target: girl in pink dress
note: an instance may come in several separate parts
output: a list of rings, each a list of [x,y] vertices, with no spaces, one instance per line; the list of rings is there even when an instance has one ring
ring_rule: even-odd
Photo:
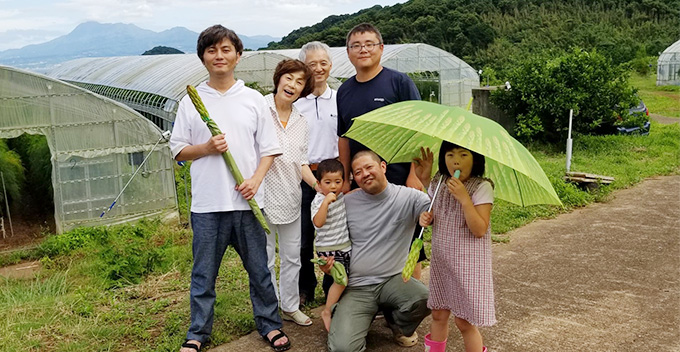
[[[454,144],[444,141],[439,152],[439,171],[432,179],[433,183],[443,180],[435,197],[435,187],[429,187],[429,193],[433,200],[432,212],[423,212],[420,217],[420,224],[424,227],[433,224],[432,240],[431,276],[429,285],[430,295],[427,306],[432,310],[432,321],[430,333],[425,338],[425,351],[436,352],[445,351],[449,328],[449,316],[453,313],[455,323],[462,335],[466,352],[487,351],[477,326],[490,326],[496,323],[492,275],[490,226],[490,214],[493,204],[493,185],[491,181],[483,177],[485,166],[484,156]],[[421,149],[421,158],[416,159],[416,171],[424,185],[429,186],[433,156],[430,151]]]

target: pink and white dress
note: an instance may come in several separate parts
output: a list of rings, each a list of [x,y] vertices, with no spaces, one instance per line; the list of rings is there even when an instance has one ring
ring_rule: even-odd
[[[496,323],[492,273],[491,236],[489,227],[482,238],[476,238],[466,224],[461,204],[449,193],[444,180],[434,201],[432,209],[434,217],[432,235],[431,276],[429,286],[430,293],[428,304],[429,309],[449,310],[457,317],[461,318],[476,326],[490,326]],[[483,178],[472,177],[463,183],[471,196],[474,205],[493,203],[493,186]],[[437,174],[433,179],[429,192],[432,198],[436,187],[431,186],[438,182],[441,175]]]

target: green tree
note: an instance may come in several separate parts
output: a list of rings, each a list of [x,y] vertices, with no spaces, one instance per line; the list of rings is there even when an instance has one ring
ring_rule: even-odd
[[[573,133],[592,135],[610,134],[616,131],[616,126],[621,124],[630,125],[628,109],[637,103],[635,92],[626,82],[630,71],[627,66],[613,65],[610,59],[596,51],[588,52],[573,48],[570,52],[551,60],[540,57],[529,58],[509,73],[510,90],[497,90],[492,96],[492,101],[516,118],[515,134],[522,140],[537,140],[547,142],[561,142],[567,139],[569,109],[574,109]]]
[[[21,194],[22,185],[24,180],[24,169],[19,155],[15,152],[9,149],[5,140],[0,139],[0,170],[4,179],[4,183],[8,199],[19,199]],[[4,214],[5,204],[5,194],[4,190],[0,189],[0,215]]]

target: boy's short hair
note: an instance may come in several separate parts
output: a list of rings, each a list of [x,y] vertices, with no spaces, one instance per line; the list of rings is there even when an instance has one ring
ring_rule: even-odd
[[[384,43],[383,42],[382,36],[380,32],[376,27],[369,23],[361,23],[352,28],[347,35],[346,40],[346,46],[349,47],[350,43],[350,37],[357,33],[361,34],[367,32],[375,33],[380,43]]]
[[[243,46],[242,42],[236,33],[232,30],[220,25],[214,25],[207,28],[201,32],[197,41],[197,55],[203,63],[203,56],[206,49],[219,43],[226,38],[230,40],[238,54],[241,55],[243,51]]]
[[[344,168],[341,162],[336,159],[326,159],[319,163],[316,171],[317,177],[320,181],[325,174],[329,173],[340,172],[344,181]]]
[[[300,60],[292,59],[285,59],[278,63],[274,73],[273,80],[274,86],[273,93],[277,95],[277,90],[280,79],[284,74],[298,72],[303,72],[305,80],[305,85],[299,97],[305,97],[314,91],[314,80],[313,73],[309,67]]]

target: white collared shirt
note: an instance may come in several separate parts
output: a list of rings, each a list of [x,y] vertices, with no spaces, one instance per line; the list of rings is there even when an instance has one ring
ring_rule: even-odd
[[[338,157],[337,116],[337,102],[336,100],[337,92],[326,85],[326,89],[323,94],[317,97],[313,93],[297,100],[294,104],[306,119],[309,131],[308,157],[310,163],[318,163],[324,160]]]
[[[282,151],[276,138],[275,126],[272,122],[264,99],[260,93],[246,86],[242,80],[238,80],[227,92],[221,93],[202,82],[196,89],[206,107],[211,118],[225,134],[229,149],[244,178],[252,178],[262,157],[280,155]],[[229,170],[221,154],[210,154],[194,160],[191,165],[192,193],[191,212],[200,213],[250,210],[249,204],[235,188],[236,182]],[[184,148],[191,145],[197,145],[207,142],[212,136],[208,128],[199,115],[187,94],[180,102],[170,140],[170,146],[174,157]],[[265,187],[264,182],[259,188],[255,196],[259,206],[265,208]]]
[[[275,158],[273,163],[265,176],[266,189],[265,198],[267,206],[265,214],[272,224],[287,224],[293,222],[300,216],[301,208],[301,188],[300,183],[302,179],[301,168],[308,163],[307,158],[307,150],[308,132],[306,119],[302,116],[297,108],[293,106],[289,119],[285,127],[280,121],[276,108],[273,94],[269,94],[264,97],[268,107],[270,117],[275,127],[278,143],[283,151],[283,154]]]

